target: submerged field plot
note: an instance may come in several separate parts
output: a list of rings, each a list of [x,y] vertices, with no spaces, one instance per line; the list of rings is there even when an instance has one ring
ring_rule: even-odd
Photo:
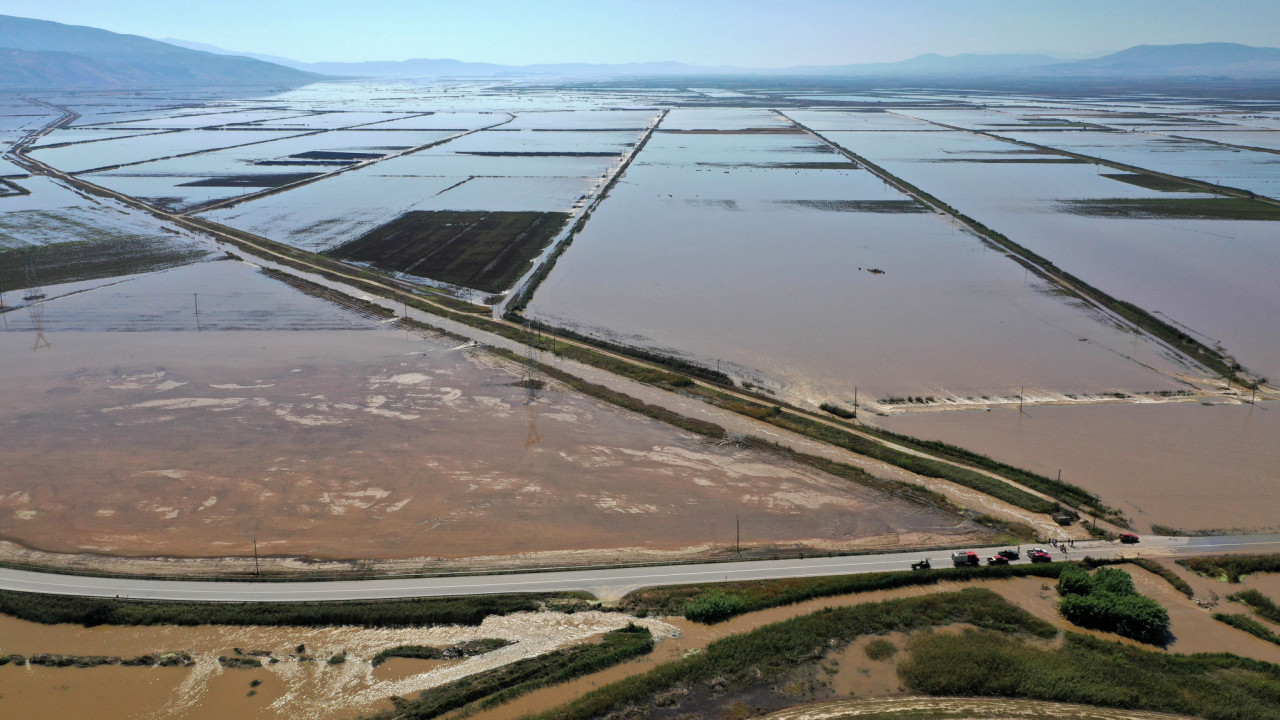
[[[1219,197],[1177,179],[1100,167],[1049,151],[1038,150],[963,131],[921,132],[864,132],[827,129],[848,127],[849,112],[809,111],[792,114],[827,137],[993,229],[1112,296],[1151,310],[1210,346],[1222,349],[1246,368],[1264,377],[1280,377],[1280,331],[1273,318],[1280,312],[1280,296],[1266,278],[1280,260],[1280,246],[1272,241],[1280,231],[1280,207],[1256,201]],[[982,129],[1021,122],[1025,117],[1013,112],[904,110],[899,114],[957,122]],[[942,129],[920,120],[921,128]]]
[[[925,395],[979,396],[1017,392],[1020,386],[1069,393],[1176,390],[1179,386],[1169,375],[1190,370],[1153,343],[1026,272],[1013,260],[884,183],[823,142],[773,113],[717,110],[674,110],[532,299],[529,315],[616,341],[681,354],[802,403],[852,403],[856,385],[862,400]]]

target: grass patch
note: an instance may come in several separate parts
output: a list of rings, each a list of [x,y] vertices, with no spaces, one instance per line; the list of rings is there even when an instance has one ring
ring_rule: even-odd
[[[819,406],[821,410],[828,413],[844,419],[851,419],[857,416],[855,412],[840,406],[835,405],[831,403],[823,403]]]
[[[624,628],[607,633],[600,643],[577,646],[526,659],[492,670],[475,674],[423,692],[417,699],[391,698],[396,709],[372,716],[378,718],[426,720],[460,708],[479,710],[490,708],[532,691],[605,669],[650,652],[654,645],[651,633],[644,627],[629,625]]]
[[[1071,565],[1062,569],[1056,589],[1062,597],[1060,611],[1067,620],[1082,627],[1109,632],[1154,645],[1163,645],[1167,643],[1169,618],[1167,610],[1156,601],[1137,593],[1129,573],[1117,568],[1103,566],[1092,573],[1080,566]]]
[[[868,658],[875,661],[884,661],[894,656],[898,650],[897,646],[889,640],[882,638],[876,638],[867,644],[864,651]]]
[[[512,644],[509,640],[497,638],[486,638],[463,642],[443,649],[430,646],[404,645],[382,650],[372,658],[371,663],[375,668],[392,658],[407,658],[433,660],[462,658],[484,654]]]
[[[793,671],[801,663],[816,662],[828,652],[845,647],[856,637],[966,622],[990,630],[1027,633],[1044,639],[1056,635],[1055,627],[1010,604],[993,592],[978,588],[968,588],[961,591],[829,609],[766,626],[747,633],[726,637],[709,644],[703,652],[659,666],[647,673],[604,686],[554,710],[533,717],[544,720],[584,720],[622,711],[617,717],[627,717],[626,708],[652,707],[656,696],[677,688],[714,681],[714,686],[727,689],[771,683]]]
[[[412,211],[326,253],[339,259],[366,262],[378,268],[493,292],[502,292],[527,271],[532,262],[561,229],[570,216],[563,212]]]
[[[370,627],[408,627],[455,624],[477,626],[488,616],[538,611],[544,602],[567,599],[580,600],[590,597],[583,593],[565,593],[542,595],[496,595],[461,598],[427,598],[403,600],[296,603],[212,603],[132,600],[51,595],[0,590],[0,613],[24,620],[45,624],[71,623],[87,625],[124,625],[129,626],[166,624],[188,626],[206,625],[317,626],[344,625]]]
[[[1277,720],[1280,716],[1280,666],[1227,654],[1173,655],[1068,633],[1059,649],[1038,648],[994,632],[969,631],[958,635],[936,633],[920,635],[909,644],[910,657],[899,666],[899,677],[910,690],[938,696],[1000,696],[1176,713],[1216,720]]]
[[[1268,597],[1255,589],[1249,589],[1229,596],[1229,599],[1239,602],[1248,606],[1262,617],[1276,623],[1280,623],[1280,608]]]
[[[1105,198],[1099,199],[1060,201],[1057,205],[1065,212],[1076,215],[1113,218],[1242,220],[1271,221],[1280,220],[1280,205],[1243,198]]]
[[[923,571],[903,571],[833,576],[661,587],[638,590],[628,594],[619,602],[619,608],[629,612],[656,615],[684,615],[689,619],[701,622],[716,622],[744,613],[793,604],[817,598],[948,582],[1019,577],[1057,578],[1067,563],[1053,563],[956,568],[946,567]]]
[[[1253,635],[1261,639],[1274,644],[1280,645],[1280,637],[1269,628],[1255,619],[1246,615],[1238,614],[1213,613],[1214,619]]]
[[[1280,572],[1280,554],[1271,554],[1267,555],[1232,555],[1179,559],[1177,563],[1198,574],[1232,583],[1238,583],[1243,576],[1256,573]]]
[[[1101,173],[1100,176],[1132,185],[1161,192],[1200,193],[1209,192],[1202,187],[1175,178],[1138,173]]]

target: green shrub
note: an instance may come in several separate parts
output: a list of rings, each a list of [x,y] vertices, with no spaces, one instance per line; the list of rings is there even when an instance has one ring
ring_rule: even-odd
[[[1255,573],[1269,573],[1280,572],[1280,553],[1269,555],[1236,555],[1190,558],[1178,560],[1177,562],[1192,571],[1213,578],[1222,578],[1231,583],[1238,583],[1243,576]]]
[[[1167,641],[1169,620],[1167,610],[1156,601],[1141,595],[1136,590],[1128,572],[1115,567],[1101,567],[1091,575],[1081,567],[1072,566],[1064,569],[1059,577],[1058,590],[1062,597],[1060,611],[1067,620],[1082,627],[1111,632],[1143,642],[1162,645]]]
[[[898,650],[897,646],[889,640],[882,638],[878,638],[868,643],[865,649],[865,653],[870,660],[881,661],[886,660],[893,656]]]
[[[719,592],[711,592],[691,600],[686,606],[684,612],[684,617],[691,621],[709,624],[721,621],[737,615],[745,611],[746,603],[743,598],[737,595],[729,595]]]

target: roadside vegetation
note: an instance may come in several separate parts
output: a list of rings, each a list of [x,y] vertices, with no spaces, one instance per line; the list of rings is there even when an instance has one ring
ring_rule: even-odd
[[[1269,573],[1280,572],[1280,554],[1271,554],[1267,555],[1230,555],[1179,559],[1177,563],[1198,574],[1232,583],[1238,583],[1243,576],[1256,573]]]
[[[1068,632],[1059,648],[1038,647],[995,632],[969,631],[962,634],[920,634],[910,642],[908,658],[899,666],[899,678],[913,691],[939,696],[1001,696],[1183,714],[1215,720],[1280,720],[1280,666],[1224,653],[1181,655],[1144,649]]]
[[[396,709],[372,716],[379,719],[426,720],[462,708],[464,713],[488,709],[540,688],[565,682],[581,676],[600,671],[651,652],[655,644],[649,629],[632,624],[623,628],[606,633],[600,643],[580,645],[525,659],[491,670],[472,675],[423,692],[417,699],[390,698]]]
[[[1080,566],[1071,565],[1062,568],[1056,588],[1061,597],[1060,610],[1064,618],[1081,627],[1110,632],[1142,642],[1162,646],[1168,642],[1169,613],[1159,602],[1138,593],[1128,572],[1115,567],[1102,567],[1091,573]]]
[[[224,625],[410,627],[436,625],[479,625],[487,616],[538,611],[545,606],[568,605],[587,605],[590,596],[585,593],[563,593],[540,595],[485,595],[461,598],[427,598],[400,600],[281,603],[268,602],[234,603],[127,600],[0,591],[0,613],[24,620],[45,624],[72,623],[88,626],[107,625]]]
[[[1027,577],[1058,578],[1067,563],[1055,563],[983,566],[974,568],[943,568],[921,571],[912,570],[865,574],[663,587],[638,590],[627,595],[619,602],[619,608],[634,614],[651,615],[682,615],[695,622],[716,623],[744,613],[793,604],[817,598],[906,587],[934,585],[943,582],[961,582],[970,580]]]
[[[702,652],[656,667],[650,672],[604,686],[550,712],[535,716],[540,720],[583,720],[608,716],[631,717],[631,712],[654,707],[656,698],[678,698],[677,691],[686,691],[677,704],[711,695],[720,696],[750,692],[751,688],[766,688],[786,677],[804,663],[818,662],[827,652],[838,651],[858,637],[962,623],[1006,633],[1021,633],[1046,639],[1056,635],[1056,629],[986,589],[968,588],[960,591],[823,610],[715,641]],[[770,697],[766,691],[752,697]]]

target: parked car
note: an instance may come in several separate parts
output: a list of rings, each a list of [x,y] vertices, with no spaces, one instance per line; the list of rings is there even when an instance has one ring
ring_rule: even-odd
[[[1009,565],[1009,559],[999,554],[996,555],[992,556],[987,559],[987,565]]]
[[[967,566],[976,566],[980,565],[980,559],[976,552],[970,551],[960,551],[952,554],[953,564],[958,567]]]
[[[1136,534],[1128,533],[1124,533],[1119,536],[1120,543],[1131,544],[1135,544],[1139,542],[1139,538]]]
[[[1009,561],[1017,560],[1020,558],[1020,554],[1018,550],[1010,549],[999,550],[997,554]]]
[[[1034,563],[1044,562],[1048,562],[1052,561],[1052,557],[1049,552],[1042,548],[1035,548],[1027,552],[1029,560]]]

